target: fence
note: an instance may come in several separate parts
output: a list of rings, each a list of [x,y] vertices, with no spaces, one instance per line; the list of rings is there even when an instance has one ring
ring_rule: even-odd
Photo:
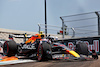
[[[60,40],[62,37],[62,27],[54,25],[46,25],[47,27],[48,36],[49,35],[56,37],[58,37]],[[39,33],[41,31],[45,32],[45,24],[38,24],[39,28]],[[69,38],[71,38],[71,36],[66,36],[64,37]],[[66,32],[66,35],[69,33],[67,32]],[[66,26],[66,28],[67,28],[67,27]]]
[[[60,26],[52,25],[45,25],[48,26],[47,31],[48,29],[48,33],[52,34],[56,34],[54,33],[58,34],[56,33],[62,28]],[[41,31],[45,31],[45,27],[44,29],[45,24],[38,24],[39,28],[39,33]]]
[[[67,16],[60,17],[62,21],[62,25],[63,31],[64,32],[64,28],[66,24],[67,28],[68,26],[67,31],[68,32],[70,33],[67,35],[71,36],[76,37],[74,36],[78,37],[82,37],[95,36],[100,35],[100,23],[99,18],[100,20],[99,13],[100,11],[96,12],[92,12],[80,14]],[[65,35],[65,34],[66,33],[63,33],[63,39]]]

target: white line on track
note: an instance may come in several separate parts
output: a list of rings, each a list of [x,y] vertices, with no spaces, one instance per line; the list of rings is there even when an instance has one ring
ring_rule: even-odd
[[[16,64],[20,63],[33,62],[38,62],[35,60],[27,60],[29,59],[25,60],[21,59],[19,60],[7,61],[0,62],[0,66],[5,65]]]

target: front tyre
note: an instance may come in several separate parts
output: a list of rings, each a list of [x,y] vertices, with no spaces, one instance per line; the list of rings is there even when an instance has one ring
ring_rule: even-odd
[[[45,42],[43,43],[42,43],[42,46],[43,46],[43,53],[44,53],[44,57],[45,57],[45,59],[49,60],[48,59],[51,60],[52,59],[52,55],[51,55],[51,44],[49,44]],[[48,51],[49,53],[47,53]],[[50,54],[49,54],[50,53]]]
[[[38,61],[42,61],[43,59],[43,48],[41,44],[39,44],[38,49],[37,55],[38,57]]]
[[[86,44],[83,42],[78,42],[80,43],[76,44],[76,52],[80,54],[87,55],[88,57],[88,48],[87,44]]]

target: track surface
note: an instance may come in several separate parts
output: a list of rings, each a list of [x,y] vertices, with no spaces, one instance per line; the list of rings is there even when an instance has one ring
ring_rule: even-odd
[[[62,61],[56,60],[58,61],[53,60],[51,61],[37,62],[28,63],[18,64],[13,65],[1,66],[0,67],[100,67],[100,55],[98,60],[88,61]]]

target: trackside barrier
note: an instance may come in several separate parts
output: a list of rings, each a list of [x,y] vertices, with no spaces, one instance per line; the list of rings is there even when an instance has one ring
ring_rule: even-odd
[[[92,53],[92,50],[95,50],[99,55],[100,53],[100,36],[96,36],[98,37],[91,37],[77,38],[69,39],[65,39],[61,40],[63,39],[57,40],[61,42],[63,41],[64,44],[70,48],[70,49],[75,50],[75,49],[77,42],[82,41],[87,44],[89,52]]]

